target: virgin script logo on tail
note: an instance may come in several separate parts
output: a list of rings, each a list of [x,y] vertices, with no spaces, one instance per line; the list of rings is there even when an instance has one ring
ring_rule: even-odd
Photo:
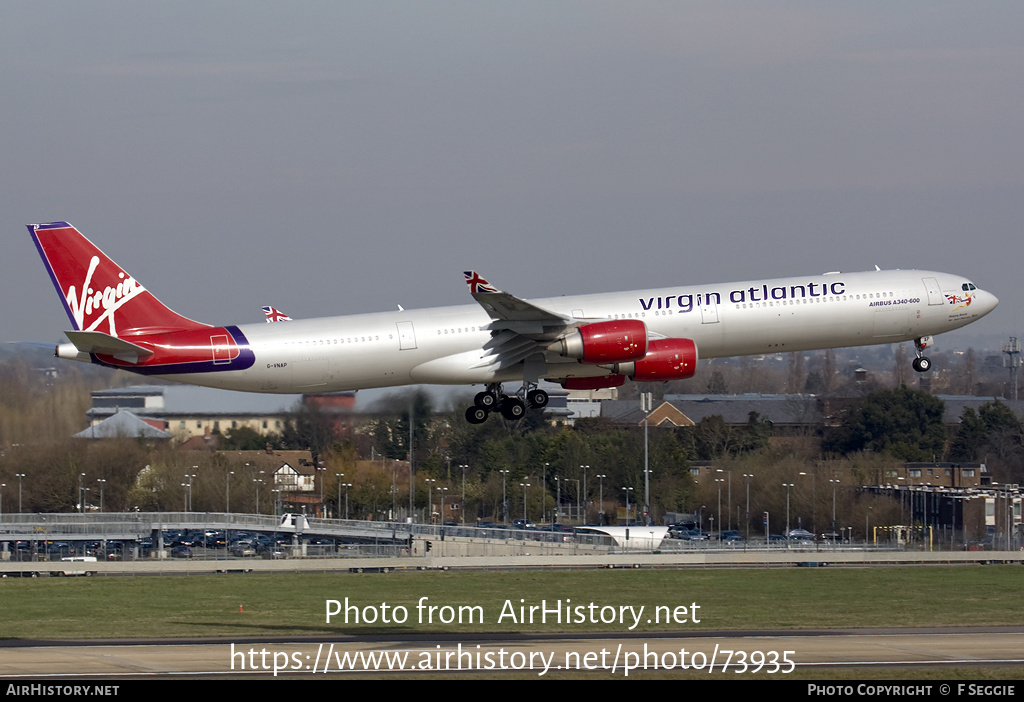
[[[108,333],[112,336],[117,336],[115,314],[117,310],[137,296],[145,292],[145,288],[130,276],[126,275],[124,271],[118,270],[117,275],[119,279],[114,285],[107,284],[100,291],[98,282],[95,290],[92,286],[94,275],[100,263],[99,256],[92,256],[85,278],[79,291],[74,285],[70,285],[65,296],[78,330],[93,331],[105,320],[108,324]]]

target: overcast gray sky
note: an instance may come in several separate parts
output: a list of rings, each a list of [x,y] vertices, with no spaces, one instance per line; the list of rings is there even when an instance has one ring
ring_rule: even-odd
[[[999,296],[1002,306],[975,329],[992,337],[1022,335],[1020,227],[1024,216],[1024,3],[1016,2],[432,2],[118,2],[5,2],[0,13],[0,211],[9,244],[0,264],[4,308],[0,340],[56,341],[68,323],[24,226],[28,222],[69,220],[177,312],[214,324],[259,322],[266,303],[299,318],[468,302],[461,271],[474,267],[499,287],[529,297],[873,268],[923,268],[960,273]]]

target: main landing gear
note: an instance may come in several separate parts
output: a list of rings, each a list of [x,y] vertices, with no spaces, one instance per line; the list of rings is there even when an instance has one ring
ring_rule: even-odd
[[[912,363],[913,369],[920,373],[928,371],[931,367],[931,361],[923,355],[924,349],[931,344],[932,338],[929,336],[919,338],[914,341],[917,356]]]
[[[527,408],[535,409],[544,408],[549,402],[549,394],[532,383],[525,383],[520,392],[514,395],[508,395],[503,393],[500,382],[487,385],[485,390],[476,394],[473,405],[466,410],[465,416],[467,421],[472,424],[479,424],[484,422],[492,411],[498,410],[504,418],[511,421],[519,420],[525,415]]]

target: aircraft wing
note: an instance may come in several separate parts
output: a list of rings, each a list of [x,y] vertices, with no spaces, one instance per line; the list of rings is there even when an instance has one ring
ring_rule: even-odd
[[[500,368],[506,368],[543,352],[548,344],[564,334],[566,330],[581,324],[579,320],[542,308],[492,286],[475,271],[465,271],[464,275],[472,296],[484,309],[492,319],[488,327],[491,332],[491,338],[484,346],[485,355],[477,367],[483,367],[497,363]]]

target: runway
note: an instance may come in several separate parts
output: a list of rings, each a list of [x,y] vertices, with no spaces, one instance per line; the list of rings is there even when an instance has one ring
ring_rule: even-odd
[[[742,676],[760,672],[784,677],[794,671],[860,666],[911,666],[1024,665],[1024,626],[971,629],[880,630],[797,632],[735,632],[668,634],[638,636],[492,635],[390,637],[386,635],[317,639],[263,639],[113,642],[5,642],[0,659],[0,679],[30,678],[36,681],[70,679],[99,681],[152,678],[282,676],[308,678],[371,672],[397,674],[525,673],[545,677],[568,671],[589,671],[623,677],[670,671],[721,672]]]

